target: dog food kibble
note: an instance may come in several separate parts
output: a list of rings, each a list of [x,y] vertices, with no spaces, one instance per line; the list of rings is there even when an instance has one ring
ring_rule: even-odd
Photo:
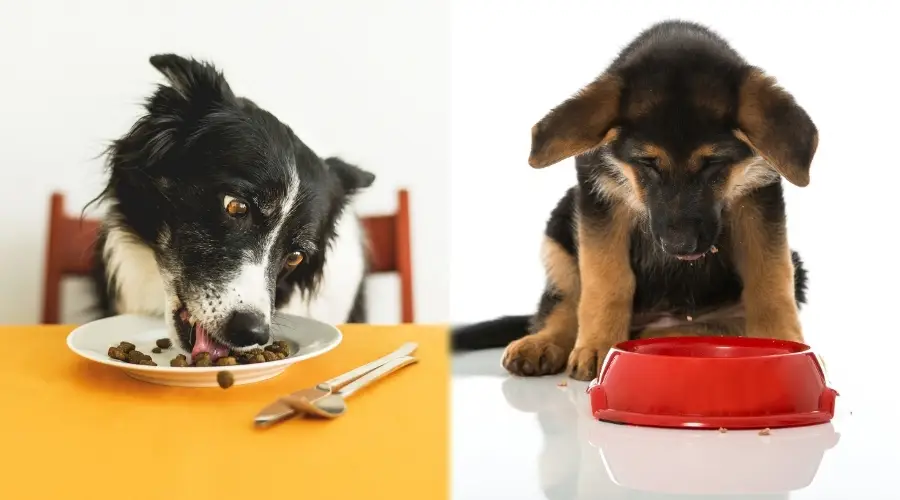
[[[255,356],[252,355],[248,353],[239,353],[238,357],[235,359],[237,359],[239,364],[250,364],[255,363]]]
[[[287,342],[283,341],[278,341],[265,347],[263,355],[264,355],[268,361],[272,356],[267,355],[267,353],[271,353],[274,355],[274,359],[277,360],[284,359],[290,355],[290,351]]]
[[[140,364],[141,361],[150,359],[150,357],[137,350],[132,350],[127,354],[128,362],[135,364]]]
[[[170,366],[175,367],[188,367],[189,365],[185,357],[176,357],[170,361]]]
[[[108,351],[108,356],[114,359],[121,361],[127,361],[128,359],[126,353],[122,351],[119,347],[110,347]]]
[[[719,430],[720,433],[726,433],[727,431],[727,429],[723,427],[720,427]]]
[[[214,362],[209,352],[201,352],[189,358],[184,354],[178,354],[168,362],[171,367],[197,367],[230,366],[263,363],[286,359],[290,354],[290,344],[286,341],[280,340],[262,348],[257,348],[247,351],[230,351],[226,356],[220,357]],[[150,356],[138,350],[134,344],[122,341],[118,345],[109,347],[107,353],[109,357],[125,363],[149,366],[157,366]],[[173,347],[172,341],[167,338],[157,339],[151,353],[158,354]]]
[[[227,371],[220,371],[217,375],[217,383],[222,389],[226,389],[232,386],[234,382],[234,378],[231,372]]]
[[[228,357],[223,357],[218,359],[215,363],[216,366],[230,366],[237,365],[237,359],[231,356],[226,356]]]
[[[239,364],[253,364],[262,362],[266,362],[265,356],[262,354],[254,354],[250,352],[239,354],[238,360]]]
[[[759,433],[760,436],[769,436],[770,434],[770,429],[768,428],[767,428],[760,430]]]

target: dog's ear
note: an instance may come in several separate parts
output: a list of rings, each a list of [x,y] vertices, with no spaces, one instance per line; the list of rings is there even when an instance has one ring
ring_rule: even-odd
[[[200,62],[194,59],[189,59],[173,54],[159,54],[149,57],[150,64],[163,74],[170,83],[172,88],[183,97],[188,98],[197,103],[210,100],[234,100],[234,95],[222,73],[209,63]]]
[[[376,176],[372,173],[350,164],[337,157],[331,157],[324,160],[329,167],[329,170],[334,173],[347,193],[352,194],[357,192],[362,189],[370,187],[373,183]]]
[[[740,88],[737,118],[739,129],[736,133],[738,138],[748,143],[751,148],[792,184],[801,187],[808,185],[810,180],[809,170],[818,142],[818,130],[804,109],[797,104],[792,96],[779,86],[774,79],[756,68],[751,68],[744,78]]]
[[[178,170],[177,163],[162,161],[176,146],[194,131],[199,120],[208,113],[225,105],[235,105],[237,101],[223,75],[213,65],[171,54],[160,54],[150,57],[149,62],[167,78],[169,85],[160,85],[145,103],[146,114],[138,120],[124,136],[114,141],[108,150],[109,162],[125,176],[133,176],[134,182],[143,182],[148,178],[155,180],[166,176],[166,169]]]
[[[608,75],[604,75],[552,110],[532,128],[532,142],[529,163],[533,168],[544,168],[570,157],[579,155],[599,145],[612,127],[619,115],[621,85],[618,79]]]

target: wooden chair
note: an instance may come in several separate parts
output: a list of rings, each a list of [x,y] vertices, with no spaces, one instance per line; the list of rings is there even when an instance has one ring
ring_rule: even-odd
[[[94,244],[100,225],[99,221],[70,216],[66,213],[63,193],[53,193],[51,197],[49,223],[49,235],[46,249],[46,253],[42,323],[47,324],[58,324],[61,310],[61,283],[64,278],[70,276],[89,276],[93,268],[93,254]]]
[[[99,221],[69,215],[65,208],[64,195],[58,192],[51,195],[49,223],[49,233],[46,254],[42,324],[58,324],[60,320],[61,303],[60,298],[62,280],[67,277],[80,276],[90,276],[93,269],[93,248],[100,225]],[[401,323],[414,323],[411,253],[409,199],[408,191],[402,188],[398,193],[398,209],[394,214],[363,217],[362,221],[370,244],[371,273],[398,273],[400,281],[401,309]]]
[[[401,323],[414,323],[414,315],[411,249],[409,195],[407,190],[401,188],[398,192],[397,211],[393,214],[388,215],[363,217],[363,223],[369,242],[370,273],[397,273],[400,280],[401,310]]]

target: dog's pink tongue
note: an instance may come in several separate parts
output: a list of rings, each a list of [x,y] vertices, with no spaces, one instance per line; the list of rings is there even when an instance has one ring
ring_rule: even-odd
[[[191,353],[192,358],[196,357],[196,355],[202,352],[206,352],[210,354],[211,361],[214,361],[222,357],[227,356],[229,349],[225,346],[217,342],[208,335],[204,328],[200,325],[196,325],[195,330],[195,341]]]

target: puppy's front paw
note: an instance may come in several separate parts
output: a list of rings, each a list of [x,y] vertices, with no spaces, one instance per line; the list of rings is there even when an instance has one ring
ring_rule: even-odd
[[[558,345],[550,338],[538,335],[530,335],[513,342],[507,346],[502,359],[502,364],[506,370],[515,375],[524,376],[539,376],[560,373],[565,366],[568,350]]]
[[[599,368],[602,364],[609,350],[609,347],[596,348],[589,346],[576,346],[569,356],[567,372],[571,378],[583,381],[588,381],[597,377]]]

